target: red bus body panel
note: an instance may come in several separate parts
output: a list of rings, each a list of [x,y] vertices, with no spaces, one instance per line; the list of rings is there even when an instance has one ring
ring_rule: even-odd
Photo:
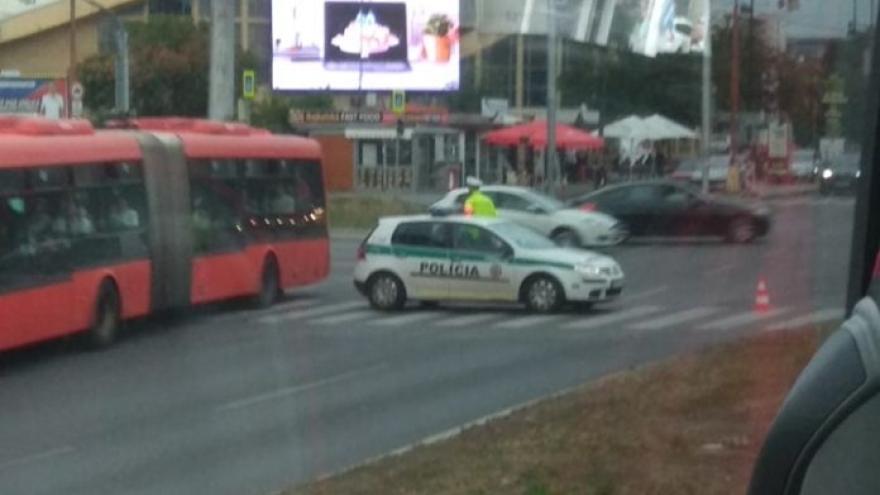
[[[0,349],[7,349],[43,341],[86,330],[93,325],[98,292],[101,282],[106,278],[114,281],[117,285],[122,303],[122,317],[128,319],[146,316],[150,311],[150,261],[136,261],[114,266],[75,272],[72,277],[51,285],[0,295]]]

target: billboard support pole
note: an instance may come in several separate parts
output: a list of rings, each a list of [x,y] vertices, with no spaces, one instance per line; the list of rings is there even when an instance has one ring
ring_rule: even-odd
[[[557,188],[561,183],[557,168],[558,163],[556,149],[556,126],[557,122],[556,103],[557,43],[556,8],[556,0],[547,0],[548,5],[547,68],[547,136],[546,157],[547,169],[545,179],[550,179],[548,182]]]
[[[702,143],[702,154],[704,158],[702,167],[701,180],[703,193],[709,193],[709,158],[711,154],[711,144],[712,134],[711,127],[712,83],[711,73],[712,59],[712,40],[711,13],[710,8],[712,0],[704,0],[702,16],[704,20],[704,31],[702,71],[702,101],[701,105]]]

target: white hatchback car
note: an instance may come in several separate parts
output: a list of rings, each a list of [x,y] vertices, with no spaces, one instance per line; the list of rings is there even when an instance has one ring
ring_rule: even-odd
[[[602,213],[584,211],[571,208],[556,199],[526,188],[509,186],[486,186],[481,188],[482,192],[493,200],[499,217],[530,228],[551,239],[559,245],[567,247],[588,246],[600,247],[620,244],[628,238],[628,232],[624,225],[612,217]],[[430,207],[431,214],[461,214],[469,193],[467,189],[461,188],[451,191],[443,198]]]
[[[481,301],[520,302],[536,312],[552,312],[567,302],[589,305],[617,298],[623,291],[624,274],[617,262],[607,256],[587,251],[558,247],[548,239],[531,230],[504,220],[458,216],[438,216],[420,215],[384,218],[360,246],[354,274],[354,286],[379,310],[401,309],[407,300],[432,301]]]

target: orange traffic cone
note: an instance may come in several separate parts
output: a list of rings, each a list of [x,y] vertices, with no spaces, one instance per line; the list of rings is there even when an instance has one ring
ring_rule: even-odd
[[[769,293],[766,282],[763,278],[759,280],[756,293],[754,311],[758,313],[765,313],[771,309]]]

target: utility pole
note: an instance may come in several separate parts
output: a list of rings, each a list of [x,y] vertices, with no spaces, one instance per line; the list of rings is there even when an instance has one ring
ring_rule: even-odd
[[[702,154],[704,158],[702,169],[702,192],[709,193],[709,162],[711,153],[712,125],[711,113],[712,99],[712,79],[711,75],[712,65],[712,37],[711,0],[703,0],[704,40],[702,70],[702,94],[701,111],[702,141]]]
[[[69,27],[69,63],[66,93],[67,101],[65,106],[67,111],[67,118],[72,117],[72,107],[71,103],[73,100],[71,93],[73,83],[77,81],[77,69],[76,22],[76,0],[70,0],[69,5],[70,22]]]
[[[547,55],[548,59],[547,66],[547,139],[546,152],[547,174],[553,186],[559,186],[561,176],[558,172],[558,165],[556,141],[557,105],[556,87],[557,71],[557,39],[556,0],[547,0],[548,8],[548,16]]]
[[[128,115],[130,108],[130,68],[128,38],[128,32],[122,19],[111,10],[94,0],[83,0],[84,2],[106,14],[110,17],[113,23],[115,31],[114,35],[116,52],[114,63],[115,81],[115,108],[117,112]]]
[[[739,144],[738,140],[739,136],[739,0],[733,0],[733,18],[731,23],[733,27],[733,31],[731,36],[730,59],[730,154],[731,166],[736,165],[736,157],[739,150]]]
[[[211,14],[211,40],[210,63],[209,98],[208,116],[212,119],[228,121],[234,119],[235,85],[234,62],[235,40],[235,28],[234,19],[235,15],[234,0],[213,0]]]

